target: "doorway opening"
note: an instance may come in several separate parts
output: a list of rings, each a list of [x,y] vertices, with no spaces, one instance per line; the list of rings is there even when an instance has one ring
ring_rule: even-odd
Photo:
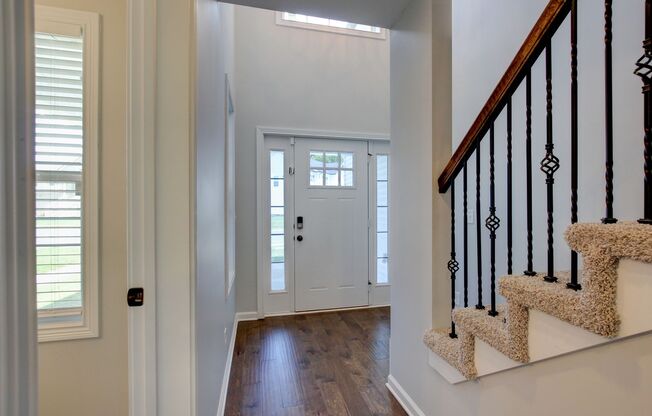
[[[387,138],[373,138],[354,134],[302,133],[259,129],[258,162],[258,236],[259,258],[258,263],[259,317],[292,313],[389,305],[391,278],[388,274],[389,250],[388,244],[389,142]]]

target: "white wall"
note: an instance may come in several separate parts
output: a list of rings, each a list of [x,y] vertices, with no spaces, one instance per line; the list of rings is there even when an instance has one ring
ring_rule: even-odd
[[[225,74],[228,73],[232,84],[234,77],[234,6],[209,0],[197,0],[196,17],[197,50],[196,55],[196,104],[195,108],[196,160],[196,251],[195,314],[196,382],[197,415],[216,415],[228,353],[229,344],[232,334],[235,311],[235,289],[227,294],[225,265],[226,261],[225,230],[225,163],[226,143]]]
[[[489,3],[475,0],[454,1],[453,11],[453,147],[457,146],[477,115],[546,4],[546,0],[524,2],[516,0],[501,0]],[[642,215],[642,97],[640,93],[641,82],[633,73],[634,63],[642,53],[641,42],[643,35],[643,6],[638,2],[620,2],[614,5],[614,50],[615,216],[622,220],[635,220]],[[591,0],[580,0],[578,33],[579,89],[579,222],[597,222],[604,216],[604,80],[603,5],[596,6]],[[560,158],[561,168],[555,175],[555,261],[557,270],[568,270],[570,266],[570,253],[562,235],[570,221],[570,27],[568,18],[553,39],[553,111],[555,154]],[[546,126],[545,121],[545,60],[543,56],[532,70],[533,112],[533,166],[534,270],[545,271],[547,254],[545,176],[539,169],[539,162],[545,155]],[[513,98],[514,206],[514,273],[521,273],[526,267],[525,169],[525,89],[523,84]],[[497,214],[502,221],[497,240],[497,277],[506,274],[506,217],[506,119],[504,113],[495,123]],[[482,204],[481,217],[483,222],[488,215],[489,161],[489,138],[482,142]],[[469,268],[470,284],[469,302],[476,304],[476,257],[470,256]],[[469,183],[469,206],[475,207],[475,158],[468,163]],[[457,229],[462,230],[461,175],[457,183]],[[483,223],[483,259],[489,259],[490,240]],[[475,248],[475,223],[469,226],[469,246]],[[482,275],[488,280],[490,264],[485,261]],[[489,298],[489,285],[485,283],[483,289],[485,305]],[[462,253],[462,238],[458,242],[457,253]]]
[[[76,0],[37,0],[36,4],[92,12],[100,14],[100,92],[99,135],[100,159],[100,249],[99,253],[100,271],[99,275],[100,299],[100,338],[57,342],[39,343],[39,414],[45,416],[76,414],[111,415],[124,415],[128,413],[128,378],[127,311],[125,304],[125,295],[127,290],[126,153],[126,113],[125,109],[127,81],[126,70],[127,30],[126,1]]]
[[[425,180],[438,177],[440,164],[450,156],[450,130],[453,118],[450,113],[450,101],[441,98],[452,84],[453,77],[445,74],[453,59],[446,54],[446,30],[450,43],[451,0],[414,0],[393,29],[391,40],[392,163],[395,192],[391,196],[394,209],[391,214],[393,258],[391,273],[401,272],[392,290],[392,325],[390,373],[425,416],[454,415],[459,416],[484,415],[501,416],[566,414],[587,415],[603,415],[615,413],[630,416],[646,414],[650,406],[649,392],[652,387],[652,334],[534,364],[453,387],[428,366],[428,350],[421,342],[423,331],[432,326],[442,325],[448,314],[439,310],[448,308],[447,293],[449,275],[442,260],[448,256],[444,242],[449,238],[448,228],[441,223],[449,213],[445,198],[433,193],[433,183]],[[432,161],[422,157],[433,149]],[[513,21],[519,20],[510,12],[502,10]],[[473,4],[479,7],[483,2],[476,0]],[[447,147],[448,154],[439,155]],[[495,44],[487,50],[498,49]]]
[[[237,311],[253,311],[257,310],[256,243],[256,223],[255,128],[260,126],[364,132],[385,134],[389,132],[389,41],[276,26],[274,13],[269,11],[236,6],[236,49],[237,97],[236,146],[237,278]]]

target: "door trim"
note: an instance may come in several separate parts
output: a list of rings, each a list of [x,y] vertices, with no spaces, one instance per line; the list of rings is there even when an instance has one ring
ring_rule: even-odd
[[[128,0],[127,100],[127,127],[126,131],[127,151],[127,197],[128,287],[141,287],[145,289],[145,301],[142,307],[128,309],[128,350],[129,414],[133,416],[155,416],[157,412],[157,350],[156,311],[156,279],[155,184],[156,68],[156,0]]]
[[[271,127],[259,126],[256,129],[256,205],[257,213],[256,218],[257,240],[257,269],[256,273],[257,283],[257,310],[258,318],[261,319],[265,317],[264,309],[265,283],[261,277],[264,275],[265,263],[262,253],[264,252],[263,229],[265,210],[264,201],[262,197],[265,185],[263,177],[263,168],[265,165],[265,146],[264,144],[265,136],[278,136],[288,138],[317,139],[330,139],[364,141],[372,142],[377,141],[391,142],[389,134],[379,133],[353,132],[321,130]]]

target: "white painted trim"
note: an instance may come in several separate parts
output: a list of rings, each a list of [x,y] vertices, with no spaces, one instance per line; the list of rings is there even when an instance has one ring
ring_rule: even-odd
[[[224,416],[227,397],[228,395],[228,389],[234,353],[235,343],[237,336],[237,330],[239,322],[258,320],[258,312],[240,312],[236,313],[233,325],[226,363],[220,395],[218,407],[217,416]]]
[[[266,211],[265,202],[261,196],[265,190],[265,181],[263,174],[265,164],[265,136],[278,136],[290,138],[356,140],[371,142],[377,141],[390,142],[390,137],[386,134],[376,133],[353,132],[284,128],[260,126],[256,128],[256,199],[257,221],[256,227],[257,231],[257,271],[256,275],[257,281],[257,313],[259,319],[272,315],[264,313],[264,299],[266,291],[266,283],[259,277],[265,275],[266,260],[261,253],[265,252],[263,235],[265,235],[264,224],[264,216]],[[294,310],[294,296],[291,296],[292,310]],[[288,311],[281,314],[295,314]]]
[[[223,378],[220,394],[219,402],[218,407],[217,416],[224,416],[226,403],[228,392],[228,388],[230,380],[230,376],[234,352],[236,338],[237,336],[237,329],[239,321],[237,312],[236,313],[231,334],[231,338],[229,346]]]
[[[386,40],[388,31],[387,29],[381,27],[379,33],[369,32],[354,29],[340,28],[330,26],[308,23],[298,22],[286,20],[282,17],[284,12],[278,11],[276,13],[276,25],[316,31],[327,32],[343,35],[362,37],[370,38],[380,40]]]
[[[99,114],[100,58],[100,16],[96,13],[42,6],[35,6],[35,30],[53,33],[69,34],[70,29],[74,28],[82,33],[84,46],[83,56],[84,62],[83,72],[84,76],[83,118],[84,142],[83,193],[83,255],[84,259],[83,278],[83,308],[80,323],[66,324],[39,325],[38,334],[38,342],[42,342],[99,337],[99,253],[99,206],[100,202],[99,181]]]
[[[313,129],[305,129],[285,128],[262,126],[258,126],[256,129],[258,138],[261,135],[270,135],[303,138],[326,139],[351,140],[359,140],[372,141],[376,140],[385,141],[390,141],[390,136],[383,133],[361,132],[336,131]]]
[[[325,313],[336,312],[341,312],[359,310],[373,309],[378,308],[388,307],[391,305],[368,305],[364,306],[359,306],[347,308],[339,308],[325,309],[305,311],[284,312],[265,314],[263,318],[278,317],[287,316],[304,315]],[[251,312],[246,313],[250,314]]]
[[[425,414],[391,374],[388,377],[388,381],[386,384],[386,386],[391,393],[403,408],[409,416],[426,416]]]
[[[37,412],[37,346],[35,281],[34,218],[33,132],[34,117],[33,2],[21,0],[4,0],[0,5],[0,91],[0,194],[4,196],[0,201],[0,413],[4,416],[35,416]]]
[[[128,0],[128,31],[127,72],[128,76],[127,93],[127,170],[128,201],[127,212],[128,236],[128,286],[145,288],[145,301],[143,306],[129,309],[128,320],[129,388],[129,416],[155,416],[157,412],[157,372],[156,289],[155,169],[156,35],[156,0]]]
[[[250,312],[237,312],[235,315],[235,321],[239,322],[248,321],[258,320],[258,312],[256,311],[252,311]]]

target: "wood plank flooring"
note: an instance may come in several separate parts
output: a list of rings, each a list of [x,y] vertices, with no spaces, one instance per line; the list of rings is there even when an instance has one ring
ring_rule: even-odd
[[[335,416],[346,415],[356,416],[375,415],[407,415],[385,386],[389,368],[389,343],[390,327],[389,308],[370,309],[269,318],[259,321],[241,322],[238,327],[225,414],[229,416],[246,415],[266,416],[305,415]]]

